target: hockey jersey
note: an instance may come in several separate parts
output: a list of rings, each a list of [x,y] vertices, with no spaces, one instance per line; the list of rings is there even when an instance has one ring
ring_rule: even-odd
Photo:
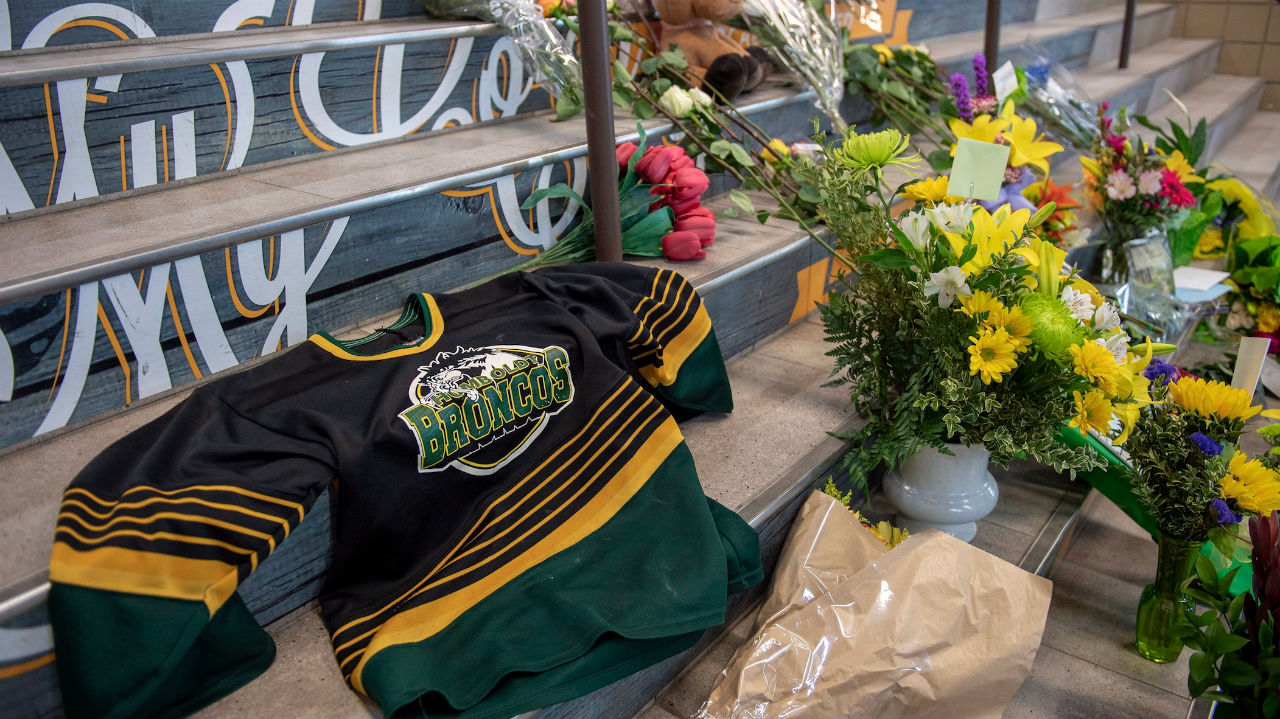
[[[590,264],[511,274],[459,293],[410,296],[398,321],[361,339],[340,341],[323,333],[257,367],[201,387],[176,408],[109,447],[75,478],[63,496],[51,559],[49,607],[65,707],[70,716],[177,716],[198,709],[242,685],[270,665],[275,648],[236,594],[237,585],[299,524],[318,494],[331,488],[334,555],[318,598],[338,665],[352,688],[371,697],[388,716],[502,716],[573,698],[689,647],[705,628],[722,622],[727,595],[762,579],[756,534],[737,515],[705,497],[672,413],[731,410],[728,378],[709,318],[690,284],[675,273],[618,264]]]

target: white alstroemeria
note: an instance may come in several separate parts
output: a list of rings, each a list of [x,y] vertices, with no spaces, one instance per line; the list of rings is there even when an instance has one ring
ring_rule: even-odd
[[[1118,312],[1112,304],[1104,301],[1103,304],[1096,309],[1093,315],[1093,329],[1096,331],[1106,331],[1115,329],[1120,327],[1120,318]]]
[[[1062,233],[1062,241],[1063,249],[1070,250],[1084,246],[1088,241],[1090,237],[1090,231],[1080,228],[1073,228]]]
[[[1094,309],[1091,298],[1087,293],[1079,291],[1072,287],[1064,287],[1061,296],[1062,301],[1071,312],[1075,318],[1082,322],[1090,321],[1094,313]]]
[[[964,272],[957,266],[949,266],[940,271],[931,273],[929,279],[923,286],[925,297],[937,295],[939,307],[945,309],[951,306],[957,296],[964,297],[972,296],[972,291],[967,284],[967,278]]]
[[[709,107],[713,105],[713,98],[699,88],[692,88],[687,92],[696,107]]]
[[[1117,332],[1104,340],[1100,338],[1096,341],[1108,349],[1116,359],[1116,362],[1122,364],[1126,362],[1128,358],[1130,338],[1125,332]]]
[[[686,90],[673,84],[659,99],[659,104],[674,116],[678,118],[686,117],[693,110],[694,102]]]
[[[941,204],[925,210],[933,224],[943,231],[962,234],[968,231],[974,211],[974,206],[968,202],[953,205]]]
[[[920,210],[903,214],[898,220],[898,226],[907,237],[914,248],[919,252],[925,252],[931,241],[931,222]]]

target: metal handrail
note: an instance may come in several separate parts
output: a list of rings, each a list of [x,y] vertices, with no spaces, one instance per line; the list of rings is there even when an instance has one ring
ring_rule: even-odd
[[[594,226],[596,257],[598,261],[622,261],[622,251],[613,112],[611,67],[605,0],[581,0],[578,4],[579,33],[578,40],[583,82],[589,179],[591,192],[590,201]]]
[[[1127,69],[1129,65],[1136,11],[1137,0],[1126,0],[1118,65],[1118,69]]]

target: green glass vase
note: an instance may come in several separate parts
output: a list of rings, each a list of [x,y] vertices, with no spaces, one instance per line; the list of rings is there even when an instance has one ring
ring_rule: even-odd
[[[1204,541],[1190,541],[1162,535],[1158,539],[1158,561],[1155,581],[1144,589],[1139,602],[1136,624],[1136,646],[1140,655],[1149,660],[1159,663],[1173,662],[1179,657],[1184,645],[1177,635],[1178,620],[1188,611],[1189,605],[1182,592],[1182,584],[1189,576],[1195,558]]]

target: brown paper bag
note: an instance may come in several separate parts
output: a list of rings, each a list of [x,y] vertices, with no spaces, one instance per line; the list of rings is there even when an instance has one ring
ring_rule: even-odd
[[[699,717],[998,717],[1028,674],[1038,648],[1050,600],[1051,583],[934,529],[915,535],[891,551],[872,538],[843,507],[828,496],[815,491],[805,503],[789,537],[753,639],[740,647],[715,685]]]

